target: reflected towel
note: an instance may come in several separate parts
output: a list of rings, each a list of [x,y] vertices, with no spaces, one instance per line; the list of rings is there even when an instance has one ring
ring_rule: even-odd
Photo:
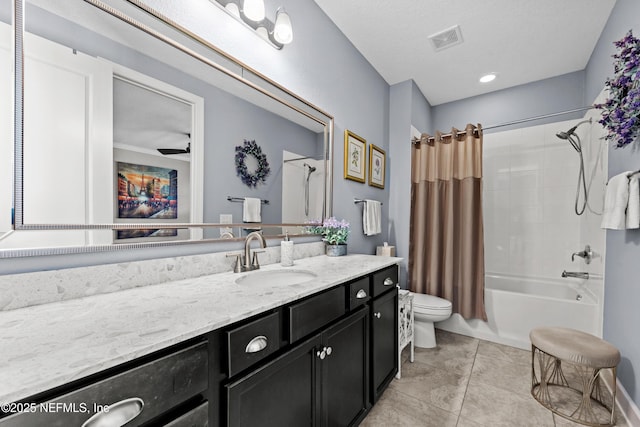
[[[606,188],[603,214],[601,224],[601,228],[621,230],[626,228],[626,213],[629,197],[629,175],[633,172],[625,172],[612,177],[609,181]]]
[[[363,217],[363,230],[365,235],[370,236],[382,233],[381,232],[381,202],[373,200],[364,200]]]
[[[261,222],[261,199],[257,198],[253,198],[245,197],[243,207],[243,222]]]
[[[635,229],[640,228],[640,175],[637,173],[633,173],[629,178],[629,193],[626,216],[626,229]]]

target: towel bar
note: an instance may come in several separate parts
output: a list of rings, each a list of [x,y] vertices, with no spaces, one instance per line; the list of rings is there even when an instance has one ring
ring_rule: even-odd
[[[363,203],[366,201],[363,199],[354,199],[354,203],[356,204]],[[380,202],[381,205],[384,205],[382,204],[384,203]]]
[[[237,197],[227,196],[227,200],[233,202],[244,202],[245,198],[243,197]],[[264,204],[269,204],[269,200],[261,199],[261,203]]]

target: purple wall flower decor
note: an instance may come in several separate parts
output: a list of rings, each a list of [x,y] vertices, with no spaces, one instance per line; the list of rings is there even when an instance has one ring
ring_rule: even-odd
[[[640,40],[634,37],[631,30],[622,39],[614,43],[619,51],[613,55],[614,61],[614,75],[606,80],[605,85],[609,92],[608,97],[604,104],[596,104],[595,107],[602,110],[602,117],[599,121],[608,132],[604,139],[615,143],[617,148],[623,147],[635,141],[640,133]]]
[[[261,149],[254,140],[244,140],[244,144],[235,147],[235,162],[237,175],[241,178],[242,182],[248,186],[255,188],[260,183],[265,183],[267,177],[270,173],[270,167],[265,154],[263,153]],[[246,164],[246,156],[253,156],[256,160],[258,165],[256,170],[252,172],[249,171]]]

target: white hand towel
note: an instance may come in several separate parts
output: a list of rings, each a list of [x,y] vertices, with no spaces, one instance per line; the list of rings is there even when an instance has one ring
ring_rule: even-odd
[[[379,201],[371,200],[365,200],[364,204],[363,213],[363,230],[365,235],[370,236],[375,235],[381,233],[381,204]]]
[[[261,222],[261,199],[257,198],[253,198],[245,197],[243,207],[243,222]]]
[[[640,175],[634,172],[629,178],[629,193],[626,216],[626,229],[635,229],[640,228]]]
[[[603,214],[601,224],[601,228],[612,229],[625,229],[626,223],[626,209],[628,204],[629,194],[629,181],[628,177],[631,172],[625,172],[612,177],[609,181],[606,188]]]

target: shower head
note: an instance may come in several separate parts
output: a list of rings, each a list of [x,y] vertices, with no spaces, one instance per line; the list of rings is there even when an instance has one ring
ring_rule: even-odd
[[[592,123],[592,119],[590,118],[580,122],[565,132],[561,131],[556,133],[557,137],[563,140],[568,140],[575,150],[580,153],[581,151],[581,145],[579,141],[579,137],[575,134],[575,130],[582,124],[587,123]],[[577,142],[573,137],[574,135],[578,140]]]
[[[317,168],[309,165],[310,164],[304,163],[303,165],[309,169],[308,172],[310,174],[316,171]]]
[[[580,122],[576,125],[571,128],[568,131],[564,132],[560,132],[556,133],[556,136],[561,139],[565,140],[569,139],[570,136],[574,134],[575,130],[582,124],[587,123],[592,123],[592,119],[590,118],[586,120]]]

